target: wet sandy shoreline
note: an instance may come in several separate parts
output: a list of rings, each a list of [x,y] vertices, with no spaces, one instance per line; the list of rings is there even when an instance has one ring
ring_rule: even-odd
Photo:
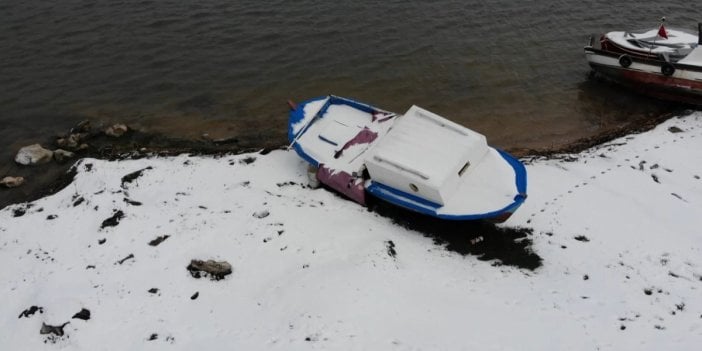
[[[156,132],[146,132],[132,129],[120,138],[109,137],[100,132],[92,132],[89,138],[89,148],[76,153],[76,159],[62,164],[52,163],[36,166],[11,165],[4,176],[22,176],[28,181],[20,187],[7,189],[0,187],[0,209],[12,204],[33,201],[61,190],[73,180],[73,174],[69,171],[77,159],[86,157],[111,160],[139,158],[157,156],[172,156],[180,154],[205,155],[222,155],[271,150],[288,147],[278,139],[270,140],[241,139],[236,137],[214,139],[206,135],[196,139],[180,138]],[[682,113],[672,112],[652,117],[646,120],[607,128],[594,135],[559,145],[544,146],[535,148],[517,147],[503,148],[518,158],[543,157],[550,157],[557,154],[577,153],[592,147],[626,135],[647,131],[666,120]],[[56,142],[50,136],[39,142],[48,147]]]

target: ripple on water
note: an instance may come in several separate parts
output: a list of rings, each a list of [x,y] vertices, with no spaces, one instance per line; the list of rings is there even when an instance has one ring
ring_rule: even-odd
[[[76,116],[132,122],[183,135],[199,134],[215,129],[242,136],[279,138],[284,143],[287,98],[298,100],[330,93],[352,97],[401,113],[413,104],[424,106],[487,135],[499,147],[532,147],[558,145],[618,124],[634,122],[671,109],[670,105],[653,102],[618,88],[588,78],[582,47],[590,33],[615,29],[654,26],[659,15],[666,15],[671,26],[693,27],[702,10],[689,6],[689,1],[597,3],[572,0],[516,2],[507,0],[477,1],[396,2],[231,1],[169,2],[158,1],[104,2],[26,0],[0,3],[1,86],[6,87],[0,100],[0,148],[7,150],[11,138],[41,139],[40,128],[14,122],[25,119],[30,125],[44,122],[47,115],[58,129],[67,129],[73,121],[61,116]]]

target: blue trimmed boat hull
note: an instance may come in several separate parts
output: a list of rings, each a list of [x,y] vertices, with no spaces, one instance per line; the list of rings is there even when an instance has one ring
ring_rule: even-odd
[[[365,183],[365,191],[372,196],[400,207],[413,211],[441,219],[462,221],[475,220],[488,220],[496,222],[502,222],[506,220],[523,204],[527,197],[527,176],[526,169],[522,163],[511,155],[499,149],[495,149],[514,172],[515,195],[512,202],[503,207],[486,212],[480,213],[450,214],[442,213],[440,205],[419,197],[368,179]],[[288,139],[299,156],[314,167],[319,167],[323,161],[316,159],[307,152],[296,140],[305,133],[309,125],[305,126],[296,132],[294,127],[306,118],[304,109],[307,104],[329,98],[317,114],[322,116],[329,106],[335,104],[343,104],[368,113],[375,113],[383,110],[374,107],[354,100],[333,96],[323,96],[304,101],[291,110],[289,114]],[[336,189],[334,185],[326,184],[344,195],[346,189]],[[308,124],[314,123],[312,119]]]

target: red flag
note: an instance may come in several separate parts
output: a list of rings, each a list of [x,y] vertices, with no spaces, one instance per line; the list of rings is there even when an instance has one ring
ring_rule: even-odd
[[[664,24],[661,24],[658,31],[657,35],[663,38],[668,39],[668,36],[666,31],[663,25]]]

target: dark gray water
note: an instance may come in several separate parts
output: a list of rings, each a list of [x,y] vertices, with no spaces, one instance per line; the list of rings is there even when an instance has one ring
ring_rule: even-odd
[[[63,131],[80,119],[90,118],[100,122],[121,121],[148,130],[195,138],[205,133],[277,144],[285,143],[286,99],[300,100],[329,93],[351,97],[400,113],[416,103],[485,134],[493,144],[503,147],[535,147],[563,144],[610,126],[670,110],[671,106],[649,100],[588,78],[582,48],[590,33],[626,28],[652,27],[663,14],[671,25],[692,29],[702,17],[702,9],[691,0],[649,1],[554,0],[436,1],[228,1],[222,0],[178,1],[78,1],[0,0],[0,176],[20,145]]]

